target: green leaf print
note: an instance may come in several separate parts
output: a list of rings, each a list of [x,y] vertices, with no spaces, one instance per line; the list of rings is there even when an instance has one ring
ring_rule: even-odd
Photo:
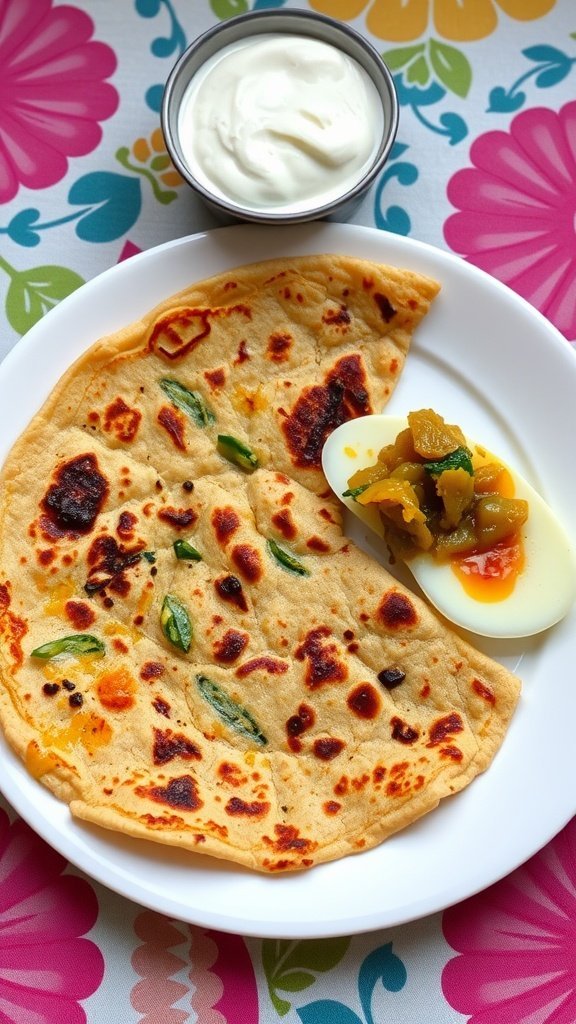
[[[219,19],[224,20],[246,12],[249,10],[247,0],[211,0],[210,5],[214,13]]]
[[[313,973],[302,970],[288,972],[282,975],[282,980],[281,987],[283,991],[290,992],[299,992],[304,990],[312,985],[316,979]]]
[[[336,967],[345,954],[350,943],[350,937],[339,937],[334,939],[294,941],[288,940],[262,940],[262,960],[271,1000],[279,1016],[285,1016],[291,1008],[291,1004],[278,993],[300,992],[311,986],[317,979],[317,974],[326,972]]]
[[[471,84],[472,74],[470,65],[464,54],[455,48],[437,40],[430,40],[430,60],[432,68],[437,78],[446,89],[463,98],[468,94]]]
[[[443,42],[431,39],[428,43],[396,48],[386,51],[382,55],[384,61],[392,71],[403,71],[406,82],[412,86],[427,86],[432,74],[436,80],[444,89],[462,98],[468,94],[471,85],[472,75],[471,67],[467,58],[460,50]]]
[[[6,299],[6,315],[11,327],[21,335],[28,330],[61,300],[69,295],[84,283],[84,279],[75,272],[65,267],[53,265],[40,266],[22,271],[16,271],[2,260],[0,267],[9,273],[11,280]]]
[[[404,67],[424,53],[425,44],[419,44],[406,47],[400,47],[387,51],[382,54],[382,58],[391,70],[396,71]]]
[[[407,81],[411,84],[425,86],[430,78],[430,71],[427,60],[425,56],[420,56],[408,67],[406,74]]]

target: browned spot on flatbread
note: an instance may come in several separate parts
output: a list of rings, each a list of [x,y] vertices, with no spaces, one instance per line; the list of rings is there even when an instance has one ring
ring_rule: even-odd
[[[332,635],[330,629],[326,626],[320,626],[309,631],[303,641],[295,650],[295,658],[301,661],[307,661],[305,679],[307,686],[312,690],[327,683],[340,683],[348,677],[348,667],[338,656],[338,649],[335,643],[329,639]]]
[[[177,449],[181,451],[186,451],[185,435],[186,433],[186,422],[182,413],[172,406],[165,405],[158,411],[157,421],[164,429]]]
[[[40,521],[41,528],[49,537],[69,536],[73,538],[91,531],[109,493],[109,486],[106,477],[101,473],[96,456],[92,453],[87,453],[78,456],[60,465],[53,475],[53,480],[40,504],[44,513]]]
[[[255,819],[260,819],[266,816],[270,809],[270,803],[266,801],[257,801],[247,802],[237,797],[232,797],[227,803],[224,810],[231,816]]]
[[[199,344],[208,337],[212,329],[212,320],[237,315],[249,320],[251,316],[251,310],[246,305],[235,305],[230,307],[204,308],[181,308],[170,312],[157,320],[151,332],[147,348],[170,361],[181,359],[192,351]]]
[[[157,713],[167,718],[170,718],[171,705],[163,698],[157,695],[152,702],[152,706]]]
[[[318,553],[325,553],[330,551],[330,545],[321,538],[316,535],[313,535],[306,540],[306,545],[309,549]]]
[[[429,729],[429,740],[428,747],[434,747],[444,742],[449,736],[463,731],[464,727],[461,716],[458,712],[453,712],[436,720]]]
[[[235,531],[236,532],[240,526],[240,518],[236,510],[229,506],[213,509],[211,521],[217,541],[224,546]]]
[[[282,420],[281,426],[293,464],[299,468],[319,468],[322,448],[329,434],[342,423],[351,418],[372,412],[367,387],[367,377],[362,358],[359,354],[350,354],[339,359],[326,376],[325,383],[305,388],[301,392],[289,416]]]
[[[139,816],[139,819],[152,829],[164,831],[167,829],[180,829],[184,824],[184,819],[177,815],[154,815],[146,813]],[[205,841],[205,837],[201,835],[194,836],[196,842]]]
[[[132,512],[128,510],[123,510],[119,515],[116,529],[116,533],[123,542],[133,540],[135,528],[138,521],[137,516]]]
[[[146,680],[144,682],[149,682],[153,679],[160,679],[160,677],[164,675],[164,667],[161,662],[145,662],[140,669],[140,679]]]
[[[272,515],[271,521],[278,531],[285,539],[290,540],[294,539],[298,533],[291,513],[289,509],[283,508]]]
[[[166,506],[158,510],[157,517],[162,521],[166,523],[175,529],[179,530],[187,528],[193,525],[197,519],[197,514],[193,508],[178,508]]]
[[[216,591],[221,599],[229,603],[234,605],[243,611],[247,611],[248,606],[240,580],[235,575],[227,575],[217,579],[214,584]]]
[[[260,552],[254,546],[247,544],[238,544],[232,550],[231,555],[231,559],[243,578],[251,583],[256,583],[262,578],[263,570]]]
[[[134,791],[138,796],[145,797],[162,804],[183,810],[192,811],[200,809],[204,804],[199,796],[197,782],[189,775],[172,778],[165,786],[137,786]]]
[[[177,757],[186,760],[202,760],[201,751],[195,743],[181,733],[174,733],[171,729],[162,730],[154,728],[153,761],[156,766],[164,765]]]
[[[287,361],[293,344],[293,340],[291,336],[288,332],[278,332],[270,335],[267,346],[266,355],[268,359],[276,363],[281,363]]]
[[[237,660],[244,651],[250,639],[247,634],[231,628],[226,631],[222,637],[213,643],[213,651],[215,660],[222,663],[230,664]]]
[[[451,760],[456,763],[463,761],[463,753],[455,744],[451,744],[440,748],[440,753],[441,757]]]
[[[204,372],[204,376],[212,391],[217,391],[223,387],[226,381],[226,375],[223,367],[220,367],[213,370]]]
[[[257,671],[264,671],[269,674],[276,675],[283,674],[288,671],[288,663],[265,655],[260,655],[244,663],[236,669],[236,674],[239,678],[243,678]]]
[[[419,738],[419,732],[406,723],[401,718],[394,716],[390,723],[392,727],[391,735],[393,739],[407,745],[413,744]]]
[[[308,853],[313,852],[317,847],[317,843],[301,836],[298,828],[291,825],[276,824],[274,828],[276,838],[273,840],[266,836],[263,837],[265,842],[273,848],[278,853],[282,853],[294,851],[301,853],[305,852]]]
[[[367,375],[361,354],[350,354],[339,359],[329,374],[329,380],[341,382],[344,388],[344,393],[343,397],[347,418],[365,415],[372,412],[367,387]]]
[[[218,776],[226,783],[235,788],[246,784],[247,777],[241,768],[237,765],[227,761],[223,761],[218,767],[217,772]]]
[[[343,304],[338,307],[332,308],[325,311],[322,316],[322,320],[324,324],[341,328],[347,328],[350,324],[352,320],[350,310]]]
[[[472,690],[483,700],[490,705],[494,705],[496,702],[495,694],[486,684],[477,678],[474,678],[472,682]]]
[[[313,748],[314,755],[320,760],[325,761],[330,761],[337,757],[342,752],[345,747],[344,741],[340,739],[332,737],[319,738],[314,741]]]
[[[98,593],[109,587],[117,593],[124,595],[129,591],[130,585],[126,575],[126,571],[136,566],[141,560],[142,545],[138,544],[130,549],[118,543],[114,537],[106,534],[101,534],[95,538],[87,553],[88,575],[84,588],[88,594]]]
[[[28,626],[24,619],[10,610],[11,598],[11,592],[9,582],[0,585],[0,635],[7,645],[15,666],[20,666],[23,662],[22,640],[28,631]]]
[[[96,616],[94,612],[86,602],[80,601],[70,600],[66,602],[64,607],[67,617],[78,632],[82,632],[88,628],[94,623]]]
[[[418,620],[415,606],[408,595],[395,590],[390,590],[384,594],[377,611],[377,618],[386,628],[393,631],[414,627]]]
[[[251,358],[247,348],[247,343],[245,339],[242,339],[239,344],[237,354],[234,360],[234,365],[240,365],[247,361]]]
[[[302,702],[298,708],[297,713],[289,717],[286,723],[286,729],[288,746],[293,752],[297,753],[301,750],[302,744],[299,737],[314,725],[316,718],[313,708]]]
[[[104,412],[102,424],[104,431],[112,434],[120,441],[124,443],[132,443],[135,439],[143,416],[139,410],[128,405],[122,397],[118,396],[114,401],[109,404]]]
[[[347,698],[347,704],[350,709],[357,717],[368,720],[373,719],[377,716],[381,706],[381,700],[379,695],[375,688],[369,683],[361,683],[350,692]]]
[[[396,309],[395,309],[387,296],[379,292],[375,292],[373,297],[381,315],[383,320],[387,323],[389,323],[396,313]]]

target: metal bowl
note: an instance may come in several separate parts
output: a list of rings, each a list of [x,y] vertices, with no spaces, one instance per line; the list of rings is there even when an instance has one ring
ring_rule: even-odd
[[[291,224],[320,219],[344,220],[351,214],[382,170],[390,153],[398,127],[399,106],[395,87],[391,73],[375,49],[352,28],[332,18],[304,10],[273,10],[241,15],[226,21],[205,32],[182,54],[170,73],[164,90],[161,114],[161,123],[167,149],[174,164],[182,176],[213,212],[230,219],[268,224]],[[179,132],[179,113],[184,96],[193,77],[203,64],[224,48],[239,41],[265,34],[286,34],[304,36],[327,43],[343,52],[358,63],[372,79],[382,105],[383,119],[383,132],[372,161],[362,177],[350,187],[343,186],[343,192],[326,202],[311,197],[309,206],[294,211],[245,205],[214,192],[196,178],[184,155]]]

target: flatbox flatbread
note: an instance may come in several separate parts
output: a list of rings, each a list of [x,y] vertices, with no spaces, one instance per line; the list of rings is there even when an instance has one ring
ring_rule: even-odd
[[[339,508],[320,470],[321,448],[331,430],[348,418],[382,410],[402,370],[412,334],[438,292],[438,284],[417,274],[341,256],[311,256],[258,263],[228,272],[173,297],[142,320],[95,345],[69,370],[17,443],[3,468],[0,522],[0,718],[7,737],[32,774],[69,805],[72,814],[113,830],[219,857],[262,871],[296,870],[370,848],[431,810],[488,766],[502,742],[519,694],[518,678],[471,647],[343,534]]]

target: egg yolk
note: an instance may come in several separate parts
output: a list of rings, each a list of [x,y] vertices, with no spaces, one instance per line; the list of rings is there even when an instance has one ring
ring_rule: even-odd
[[[451,560],[452,569],[468,595],[479,601],[492,602],[504,600],[512,593],[518,577],[523,570],[525,562],[522,540],[517,534],[496,544],[493,549],[460,557],[456,557]]]
[[[491,549],[460,556],[454,556],[451,560],[451,567],[466,593],[476,601],[493,602],[505,600],[513,591],[518,577],[523,571],[525,564],[524,546],[520,534],[513,534],[497,543]],[[510,498],[514,497],[515,490],[512,476],[505,467],[501,467],[500,472],[482,489],[482,493],[490,493]]]

